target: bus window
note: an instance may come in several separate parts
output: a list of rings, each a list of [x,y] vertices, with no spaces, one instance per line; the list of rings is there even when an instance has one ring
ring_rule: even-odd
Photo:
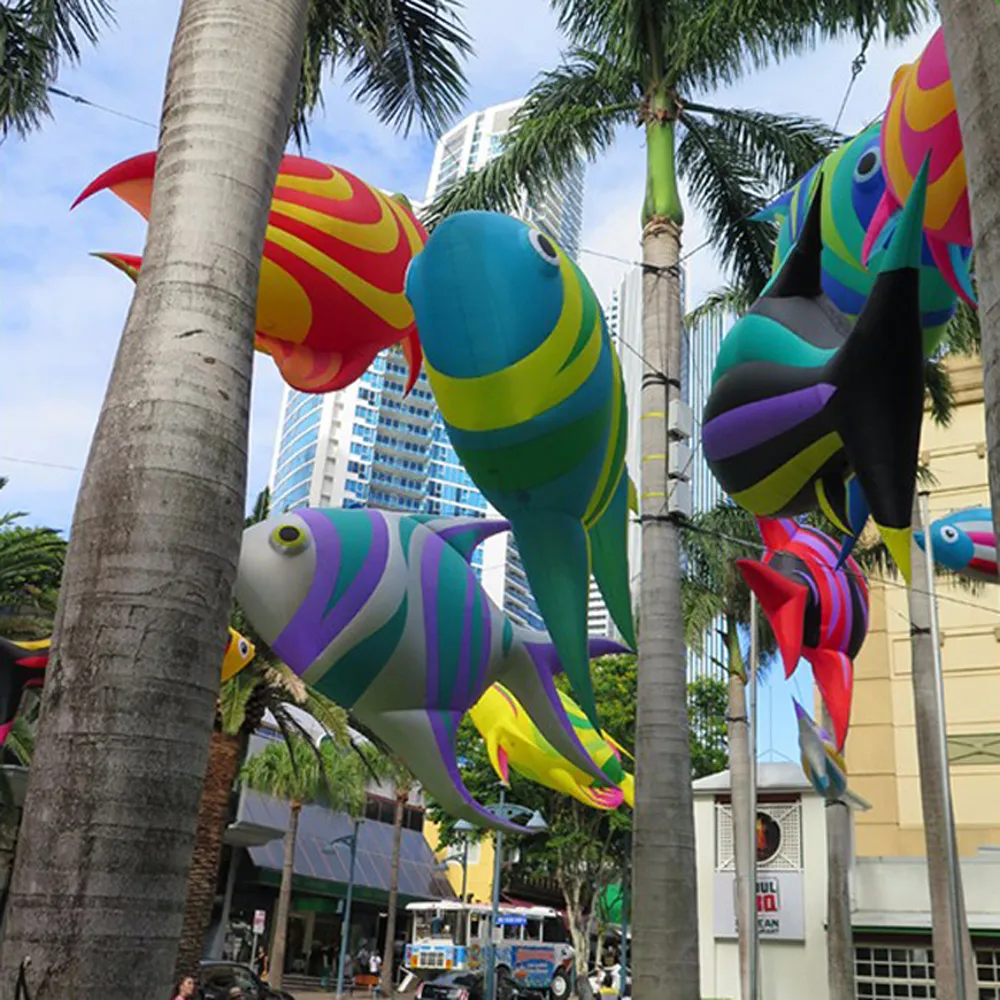
[[[414,912],[414,927],[413,940],[417,941],[439,936],[442,923],[439,910],[420,910]]]
[[[482,940],[485,926],[485,921],[481,920],[481,915],[477,913],[469,913],[469,934],[468,943],[478,942]]]
[[[544,941],[543,928],[543,920],[531,919],[528,923],[526,928],[525,939],[533,941]]]

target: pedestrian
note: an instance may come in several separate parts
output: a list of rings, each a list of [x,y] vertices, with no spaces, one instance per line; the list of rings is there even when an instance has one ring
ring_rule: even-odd
[[[196,991],[196,983],[193,976],[188,975],[181,978],[177,984],[174,993],[174,1000],[191,1000],[195,997]]]
[[[246,995],[243,989],[238,986],[233,986],[229,991],[227,1000],[246,1000]]]
[[[372,995],[376,997],[380,995],[380,973],[382,960],[376,951],[372,951],[369,960],[369,973],[373,978],[372,991]]]
[[[256,959],[256,970],[261,981],[266,983],[268,981],[269,961],[267,951],[261,943],[258,948]]]

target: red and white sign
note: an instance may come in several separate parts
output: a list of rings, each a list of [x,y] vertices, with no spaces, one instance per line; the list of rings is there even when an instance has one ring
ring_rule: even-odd
[[[266,912],[262,910],[255,910],[253,922],[253,933],[259,936],[265,934],[266,922]]]
[[[802,872],[764,872],[757,876],[756,904],[759,933],[762,939],[783,940],[804,940],[804,889]],[[728,939],[737,938],[735,875],[731,872],[716,872],[713,896],[714,924],[714,937]]]

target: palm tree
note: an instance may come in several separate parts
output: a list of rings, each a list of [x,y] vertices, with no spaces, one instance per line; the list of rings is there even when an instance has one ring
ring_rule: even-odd
[[[634,891],[636,997],[699,995],[697,927],[689,918],[696,906],[695,853],[687,726],[678,526],[668,514],[670,488],[665,460],[669,403],[679,398],[681,359],[680,247],[683,213],[677,177],[685,177],[691,197],[707,219],[712,240],[737,283],[759,292],[770,270],[770,235],[747,220],[763,203],[764,186],[789,183],[828,151],[836,136],[813,121],[768,112],[715,107],[698,98],[773,58],[806,49],[816,38],[853,33],[870,38],[881,25],[887,37],[903,37],[921,25],[929,10],[925,0],[772,0],[751,4],[662,0],[551,0],[571,46],[561,66],[543,75],[527,96],[502,153],[483,169],[460,180],[430,207],[431,221],[461,209],[516,210],[565,177],[583,155],[594,159],[611,146],[619,126],[639,124],[646,136],[646,190],[642,211],[644,358],[650,370],[642,390],[642,576],[634,867],[643,874]]]
[[[713,508],[692,518],[682,536],[681,546],[684,563],[682,586],[685,640],[690,648],[702,652],[706,638],[718,629],[723,636],[728,662],[722,665],[728,673],[728,737],[735,875],[737,888],[737,926],[742,997],[750,997],[750,928],[745,925],[748,905],[755,888],[751,885],[749,847],[752,831],[750,821],[751,780],[746,686],[748,679],[740,648],[740,632],[749,629],[751,593],[735,563],[758,550],[761,543],[753,515],[731,503],[722,500]],[[760,660],[773,651],[776,643],[762,615],[758,617],[758,647]]]
[[[241,772],[243,781],[252,789],[287,801],[289,805],[289,822],[284,841],[284,856],[270,966],[270,983],[276,989],[280,989],[284,969],[287,927],[291,899],[297,831],[302,806],[319,801],[330,808],[357,816],[363,811],[368,776],[358,756],[338,748],[329,740],[324,740],[318,749],[302,736],[294,736],[286,742],[274,742],[245,762]]]
[[[57,618],[56,640],[25,809],[25,836],[18,851],[0,957],[0,980],[13,982],[23,959],[30,955],[29,988],[36,1000],[99,994],[111,1000],[166,993],[173,969],[219,683],[219,670],[242,530],[256,292],[270,200],[297,98],[318,94],[318,67],[337,65],[377,117],[404,128],[415,120],[434,127],[458,109],[464,89],[460,60],[469,47],[451,0],[364,0],[346,5],[326,0],[183,0],[170,60],[145,257],[79,492]]]
[[[66,59],[76,63],[80,56],[78,34],[91,43],[96,43],[99,29],[110,21],[112,5],[108,0],[15,0],[0,6],[0,140],[13,128],[22,137],[40,125],[41,119],[49,114],[48,94],[57,77],[60,61]]]

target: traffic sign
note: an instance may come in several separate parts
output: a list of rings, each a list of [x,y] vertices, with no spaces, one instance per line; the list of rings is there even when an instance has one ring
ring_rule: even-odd
[[[265,931],[266,921],[266,912],[262,910],[255,910],[253,922],[253,933],[256,935],[263,935]]]

